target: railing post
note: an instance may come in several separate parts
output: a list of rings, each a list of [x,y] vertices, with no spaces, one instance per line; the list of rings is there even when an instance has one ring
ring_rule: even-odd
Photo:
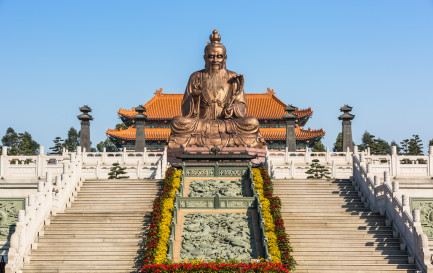
[[[336,178],[336,165],[335,160],[332,160],[331,168],[332,178]]]
[[[141,167],[142,169],[140,162],[140,160],[137,160],[137,179],[141,179]]]
[[[355,145],[354,148],[354,154],[358,154],[359,153],[358,146]]]
[[[87,159],[87,152],[85,147],[83,147],[82,150],[83,151],[82,154],[82,162],[85,163],[86,163]]]
[[[328,164],[330,160],[330,152],[329,147],[326,147],[325,162]]]
[[[352,156],[351,157],[352,152],[350,151],[350,147],[347,147],[346,152],[346,162],[349,163],[351,162]]]
[[[4,146],[2,148],[2,155],[0,157],[0,178],[5,178],[6,174],[7,160],[7,148],[8,147]]]
[[[124,163],[125,165],[127,158],[126,148],[124,146],[122,156],[122,163]]]
[[[392,146],[391,160],[390,165],[390,170],[392,177],[397,177],[398,173],[398,161],[397,148],[396,146]]]
[[[295,177],[296,172],[295,168],[295,164],[293,158],[290,163],[291,164],[290,167],[290,175],[293,180]]]
[[[102,164],[105,164],[107,160],[107,154],[106,147],[103,147],[102,156],[101,155],[102,160]]]
[[[429,146],[429,155],[427,161],[428,159],[428,175],[429,177],[433,177],[433,146]]]
[[[289,156],[288,147],[285,147],[284,162],[287,164],[289,161]]]
[[[144,148],[143,157],[142,156],[143,159],[143,163],[146,163],[147,159],[147,147]]]

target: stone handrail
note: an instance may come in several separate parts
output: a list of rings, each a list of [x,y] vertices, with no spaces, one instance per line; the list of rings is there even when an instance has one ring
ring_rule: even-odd
[[[18,220],[15,231],[10,238],[10,246],[8,254],[8,263],[6,266],[6,273],[17,273],[21,272],[21,268],[25,260],[28,256],[30,249],[37,249],[37,243],[35,243],[38,236],[43,236],[43,231],[44,225],[50,225],[50,216],[63,211],[73,200],[80,186],[81,168],[82,162],[73,155],[69,161],[65,160],[63,163],[63,171],[60,175],[56,177],[55,185],[53,187],[51,172],[47,173],[45,182],[39,181],[37,194],[28,196],[26,210],[20,210],[18,214]]]
[[[77,153],[71,153],[66,150],[60,155],[44,155],[44,147],[40,146],[40,155],[24,156],[19,156],[7,155],[7,147],[3,147],[2,154],[0,157],[0,178],[7,179],[23,179],[44,180],[46,173],[50,172],[53,176],[60,175],[63,171],[63,162],[68,160],[73,156],[80,160],[85,170],[83,174],[84,177],[90,179],[108,178],[109,167],[114,163],[118,162],[127,167],[128,177],[135,179],[149,178],[162,179],[164,171],[167,167],[167,148],[155,150],[147,149],[143,152],[106,152],[106,149],[102,152],[81,152],[81,147],[77,147]]]
[[[371,211],[387,216],[387,224],[392,224],[396,236],[400,236],[402,241],[401,248],[403,250],[407,247],[409,254],[412,255],[413,262],[426,273],[433,273],[433,266],[431,263],[431,256],[428,245],[428,239],[425,233],[423,233],[420,220],[420,211],[414,210],[411,214],[408,196],[402,195],[399,191],[399,185],[396,180],[390,185],[390,176],[388,172],[384,172],[384,180],[383,184],[379,184],[379,177],[372,174],[369,170],[368,164],[366,164],[365,159],[362,155],[353,155],[353,177],[352,181],[356,188],[361,193],[361,199],[365,202],[365,206],[370,208]]]

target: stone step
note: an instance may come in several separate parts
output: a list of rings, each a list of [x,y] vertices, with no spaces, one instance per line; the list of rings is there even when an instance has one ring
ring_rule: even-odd
[[[362,264],[356,263],[356,264],[348,262],[349,263],[345,263],[341,261],[337,264],[324,265],[316,264],[308,264],[298,265],[296,268],[296,273],[299,270],[309,270],[306,272],[310,272],[310,270],[336,269],[337,270],[348,270],[352,269],[357,270],[365,270],[363,272],[382,272],[382,270],[388,270],[395,269],[393,270],[402,269],[410,269],[415,270],[415,266],[412,264],[400,264],[396,265],[390,264],[385,265],[371,264]]]
[[[125,273],[129,273],[137,270],[131,266],[127,266],[105,265],[74,265],[74,268],[71,264],[66,267],[59,267],[59,265],[39,265],[35,266],[31,265],[32,266],[25,266],[23,272],[28,273],[65,273],[69,272],[82,273],[99,273],[108,272]]]
[[[43,237],[39,238],[38,242],[41,243],[53,242],[54,243],[69,243],[67,242],[74,243],[98,243],[105,242],[118,243],[116,242],[125,243],[133,243],[133,244],[138,242],[143,239],[141,238],[127,237],[111,238],[113,237],[107,238],[95,238],[95,236],[92,236],[88,238],[84,237],[78,238],[70,238],[58,237],[60,238],[52,237]]]

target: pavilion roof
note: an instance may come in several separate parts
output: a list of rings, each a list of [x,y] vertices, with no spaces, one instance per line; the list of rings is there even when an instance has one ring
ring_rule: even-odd
[[[170,128],[145,128],[145,138],[151,140],[167,140],[169,137],[171,132]],[[285,139],[286,135],[286,128],[260,128],[260,132],[262,136],[267,140],[280,140]],[[295,135],[297,140],[302,140],[311,139],[317,137],[324,136],[325,132],[321,129],[317,130],[310,130],[312,129],[305,130],[296,125],[295,130]],[[122,130],[116,130],[108,129],[106,134],[113,137],[126,140],[135,140],[136,136],[136,128],[132,127]]]
[[[272,89],[268,88],[266,93],[245,93],[248,106],[247,111],[247,116],[253,116],[259,119],[281,119],[284,115],[286,113],[284,109],[287,105],[275,96],[275,93]],[[176,116],[181,116],[181,105],[183,97],[183,94],[166,94],[162,93],[162,88],[155,92],[155,96],[143,106],[148,110],[145,113],[149,119],[171,119]],[[292,113],[301,118],[313,114],[312,108],[302,109],[295,108],[297,109]],[[138,113],[133,109],[124,109],[120,108],[118,114],[121,116],[131,118]]]

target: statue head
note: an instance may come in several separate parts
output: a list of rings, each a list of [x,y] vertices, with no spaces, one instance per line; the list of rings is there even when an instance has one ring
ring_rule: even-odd
[[[220,43],[221,37],[215,28],[209,38],[211,42],[206,45],[204,51],[205,69],[208,71],[218,71],[222,69],[225,69],[227,56],[226,53],[226,49],[224,45]]]

